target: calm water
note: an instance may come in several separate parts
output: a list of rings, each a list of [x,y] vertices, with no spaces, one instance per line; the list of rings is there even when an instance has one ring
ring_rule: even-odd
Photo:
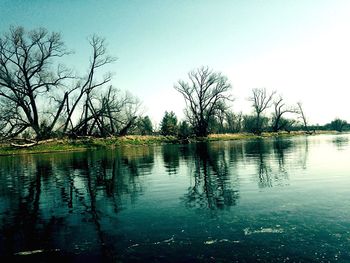
[[[320,135],[310,137],[222,142],[203,144],[153,146],[147,147],[128,147],[107,151],[95,151],[80,153],[69,153],[0,157],[0,262],[27,261],[46,262],[56,260],[63,262],[248,262],[256,261],[269,262],[350,262],[350,135]]]

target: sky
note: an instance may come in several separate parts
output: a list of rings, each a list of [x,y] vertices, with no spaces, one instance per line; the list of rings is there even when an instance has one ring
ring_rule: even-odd
[[[61,32],[66,46],[75,53],[65,60],[65,64],[72,67],[79,73],[85,73],[89,61],[90,51],[87,37],[96,34],[106,39],[109,53],[117,58],[116,62],[107,69],[115,73],[112,84],[118,88],[129,91],[143,102],[143,113],[150,116],[154,123],[159,123],[165,111],[174,111],[179,118],[183,118],[184,99],[173,87],[178,80],[187,80],[187,72],[202,66],[207,66],[227,76],[232,86],[232,94],[235,99],[232,104],[232,109],[236,112],[251,113],[252,109],[249,100],[253,88],[265,88],[270,91],[276,90],[290,106],[302,101],[305,114],[311,124],[325,124],[337,117],[350,122],[350,24],[350,1],[346,0],[226,0],[182,0],[148,0],[130,1],[108,0],[63,0],[59,1],[41,0],[0,0],[0,33],[7,32],[10,26],[22,26],[29,30],[41,27],[46,28],[50,31]]]

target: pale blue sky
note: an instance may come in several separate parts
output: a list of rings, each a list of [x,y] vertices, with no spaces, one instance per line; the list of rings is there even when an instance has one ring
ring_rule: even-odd
[[[112,83],[119,88],[128,90],[141,99],[148,115],[155,121],[159,122],[165,110],[174,110],[181,118],[184,105],[183,98],[172,87],[177,80],[185,78],[188,71],[203,65],[207,65],[227,75],[233,85],[232,94],[236,99],[232,106],[235,111],[250,112],[248,98],[252,88],[265,87],[283,94],[287,102],[294,103],[302,100],[307,115],[312,123],[326,123],[337,117],[350,121],[350,106],[347,105],[350,93],[350,1],[333,0],[247,1],[153,1],[71,0],[67,1],[31,0],[0,0],[0,31],[4,32],[12,25],[21,25],[28,29],[45,27],[49,30],[61,32],[67,46],[76,53],[66,62],[83,73],[87,65],[89,53],[87,37],[95,33],[106,38],[110,53],[119,58],[111,68],[116,74]]]

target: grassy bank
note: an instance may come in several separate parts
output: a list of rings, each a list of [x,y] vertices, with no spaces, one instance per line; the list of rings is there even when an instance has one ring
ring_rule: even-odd
[[[174,143],[178,142],[177,138],[173,136],[138,136],[135,135],[131,136],[118,137],[104,138],[93,138],[71,139],[64,139],[50,140],[46,142],[42,142],[36,145],[29,147],[23,147],[13,146],[11,142],[5,142],[0,145],[0,155],[10,155],[19,154],[38,153],[59,152],[80,151],[84,151],[89,149],[110,148],[116,147],[122,145],[146,145],[155,144]],[[17,142],[18,146],[19,145],[24,143]]]
[[[143,145],[175,143],[182,143],[174,136],[146,136],[130,135],[130,136],[106,138],[96,138],[70,139],[64,139],[50,140],[46,142],[42,142],[36,145],[29,147],[16,147],[7,142],[0,144],[0,155],[10,155],[21,154],[38,153],[59,152],[80,151],[84,151],[89,149],[112,148],[122,145]],[[212,134],[204,138],[194,138],[190,139],[190,142],[205,141],[222,141],[233,140],[248,139],[261,138],[280,137],[302,135],[306,132],[293,132],[289,133],[285,132],[280,132],[278,133],[264,133],[259,136],[249,133],[221,134]],[[326,131],[322,132],[318,131],[314,134],[335,133],[337,132]]]
[[[339,132],[333,131],[317,131],[311,134],[309,134],[304,131],[296,131],[288,132],[282,131],[284,132],[264,132],[260,135],[258,135],[250,133],[243,133],[223,134],[212,134],[207,137],[209,138],[203,138],[204,141],[217,141],[228,140],[247,139],[261,138],[282,137],[286,137],[302,135],[308,135],[329,134],[336,134]]]

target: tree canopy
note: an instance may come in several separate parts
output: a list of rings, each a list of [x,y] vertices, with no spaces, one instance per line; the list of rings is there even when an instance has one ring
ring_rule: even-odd
[[[220,73],[214,72],[207,67],[202,67],[188,73],[189,82],[181,80],[175,85],[175,89],[182,94],[185,100],[186,104],[185,112],[188,119],[194,129],[194,131],[197,136],[204,137],[208,135],[209,130],[208,130],[210,118],[217,115],[226,101],[231,100],[231,95],[227,93],[231,88],[231,84],[229,83],[227,78]]]
[[[29,127],[33,129],[37,137],[44,137],[47,133],[51,133],[64,107],[64,102],[71,91],[67,86],[67,80],[72,78],[72,72],[63,66],[56,63],[55,59],[60,58],[68,54],[67,50],[63,42],[59,33],[50,33],[44,29],[39,29],[27,32],[22,27],[10,28],[9,33],[4,34],[0,39],[0,96],[2,109],[6,109],[6,113],[1,115],[1,121],[4,128],[8,129],[9,134],[16,135],[22,132]],[[52,110],[48,116],[42,108],[48,103],[40,105],[39,98],[53,98],[52,95],[59,91],[64,94],[59,101],[55,100],[58,105],[52,113]]]
[[[124,135],[135,122],[136,117],[140,102],[129,93],[122,93],[109,84],[112,78],[112,74],[103,70],[104,66],[115,61],[115,58],[109,55],[106,48],[106,44],[104,39],[95,35],[89,38],[89,42],[92,52],[86,75],[80,76],[73,74],[73,71],[62,65],[61,59],[69,54],[59,33],[49,32],[43,28],[27,31],[21,27],[11,27],[8,33],[4,33],[0,38],[0,124],[2,135],[14,137],[24,132],[32,131],[37,139],[51,138],[56,132],[66,135],[95,135],[99,136]]]
[[[172,111],[168,112],[166,111],[161,122],[160,126],[161,126],[160,130],[162,135],[177,135],[178,131],[177,122],[177,118],[174,112]]]
[[[268,93],[265,88],[256,88],[252,90],[251,102],[254,111],[253,115],[247,115],[234,113],[228,102],[232,101],[231,86],[226,76],[207,67],[201,67],[189,72],[187,79],[178,81],[173,87],[184,97],[186,119],[179,124],[175,113],[166,111],[161,122],[159,130],[155,130],[148,115],[144,117],[140,113],[141,102],[129,92],[124,92],[111,85],[112,73],[106,71],[107,66],[117,59],[108,53],[105,39],[95,35],[88,38],[91,53],[87,60],[85,74],[79,76],[71,69],[63,64],[64,58],[71,53],[64,43],[60,34],[41,28],[28,31],[21,27],[12,27],[0,36],[0,137],[34,137],[39,140],[56,136],[67,136],[71,137],[88,136],[104,137],[109,136],[122,136],[129,133],[147,135],[159,132],[164,135],[174,135],[185,138],[193,134],[199,137],[205,137],[210,133],[219,133],[249,131],[260,135],[263,131],[271,130],[276,132],[280,130],[303,129],[309,132],[309,125],[301,103],[297,103],[297,107],[288,106],[282,97],[275,98],[275,91]],[[335,119],[324,128],[342,131],[349,128],[345,120]],[[289,113],[299,114],[303,127],[292,119],[287,119]],[[270,117],[265,113],[272,105],[274,110]]]

